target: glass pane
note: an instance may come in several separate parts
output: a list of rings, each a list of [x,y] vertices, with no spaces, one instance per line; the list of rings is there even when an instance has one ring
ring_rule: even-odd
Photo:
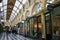
[[[21,4],[19,7],[19,9],[21,9],[23,5]]]
[[[17,14],[18,13],[15,13],[15,17]]]
[[[20,2],[18,1],[16,1],[15,5],[17,8],[20,4]],[[18,4],[18,5],[17,6],[17,4]]]
[[[24,0],[19,0],[21,2]]]
[[[37,18],[36,17],[32,19],[34,20],[33,23],[33,33],[34,37],[37,37]]]
[[[4,9],[7,9],[7,6],[4,6]]]
[[[15,11],[12,11],[12,13],[15,13]]]
[[[30,21],[30,36],[33,36],[33,18],[31,18]]]
[[[55,14],[52,14],[53,18],[52,16],[53,21],[52,21],[54,32],[54,34],[59,35],[60,35],[59,31],[60,33],[60,6],[58,7],[56,7],[53,12]]]
[[[19,13],[19,9],[18,8],[17,13]]]
[[[6,5],[8,0],[3,0],[3,5]]]
[[[2,5],[2,3],[0,3],[0,8]]]
[[[4,10],[4,12],[7,12],[7,10]]]
[[[14,6],[13,10],[17,11],[16,10],[18,9]]]
[[[25,4],[27,0],[23,0],[22,3]]]

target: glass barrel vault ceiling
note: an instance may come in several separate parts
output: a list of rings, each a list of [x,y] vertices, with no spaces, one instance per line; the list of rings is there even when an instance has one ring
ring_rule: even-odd
[[[7,0],[2,0],[2,2],[0,4],[0,10],[1,8],[0,13],[1,11],[0,15],[3,19],[0,20],[4,20],[2,21],[6,22],[6,18],[7,6]]]
[[[23,6],[26,2],[26,0],[16,0],[15,4],[10,17],[10,21],[14,21],[12,20],[16,17],[14,16],[17,16],[17,13],[18,15],[20,8],[21,10]],[[18,4],[18,5],[17,6],[17,4]]]
[[[11,15],[9,20],[12,21],[15,17],[16,15],[17,17],[17,13],[19,13],[19,11],[23,6],[26,2],[26,0],[16,0],[15,4],[12,11]],[[3,11],[5,20],[6,20],[7,8],[7,4],[8,0],[3,0],[2,3],[1,11],[2,10]],[[17,6],[17,4],[18,4],[18,5]],[[11,18],[12,18],[12,19],[11,20]]]

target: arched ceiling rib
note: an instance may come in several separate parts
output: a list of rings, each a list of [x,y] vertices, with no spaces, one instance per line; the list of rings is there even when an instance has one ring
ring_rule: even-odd
[[[6,20],[9,20],[10,16],[14,6],[16,0],[11,1],[13,0],[8,0],[7,7],[7,11]]]

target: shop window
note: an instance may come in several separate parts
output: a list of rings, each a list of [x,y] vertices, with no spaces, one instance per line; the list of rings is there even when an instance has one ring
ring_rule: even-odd
[[[53,20],[52,25],[53,23],[54,34],[57,34],[57,31],[60,31],[59,28],[60,30],[60,6],[58,7],[56,7],[53,12],[53,16],[52,14],[53,18]]]
[[[33,23],[33,33],[34,37],[37,37],[37,18],[35,16]]]
[[[38,26],[40,33],[41,31],[42,25],[41,20],[41,16],[39,16],[38,19]]]

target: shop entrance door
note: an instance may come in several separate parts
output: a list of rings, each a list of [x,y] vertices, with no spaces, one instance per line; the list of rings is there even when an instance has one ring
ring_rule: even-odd
[[[45,23],[46,35],[46,40],[51,40],[52,38],[52,24],[51,19],[51,15],[52,14],[48,13],[46,14],[45,15]]]

